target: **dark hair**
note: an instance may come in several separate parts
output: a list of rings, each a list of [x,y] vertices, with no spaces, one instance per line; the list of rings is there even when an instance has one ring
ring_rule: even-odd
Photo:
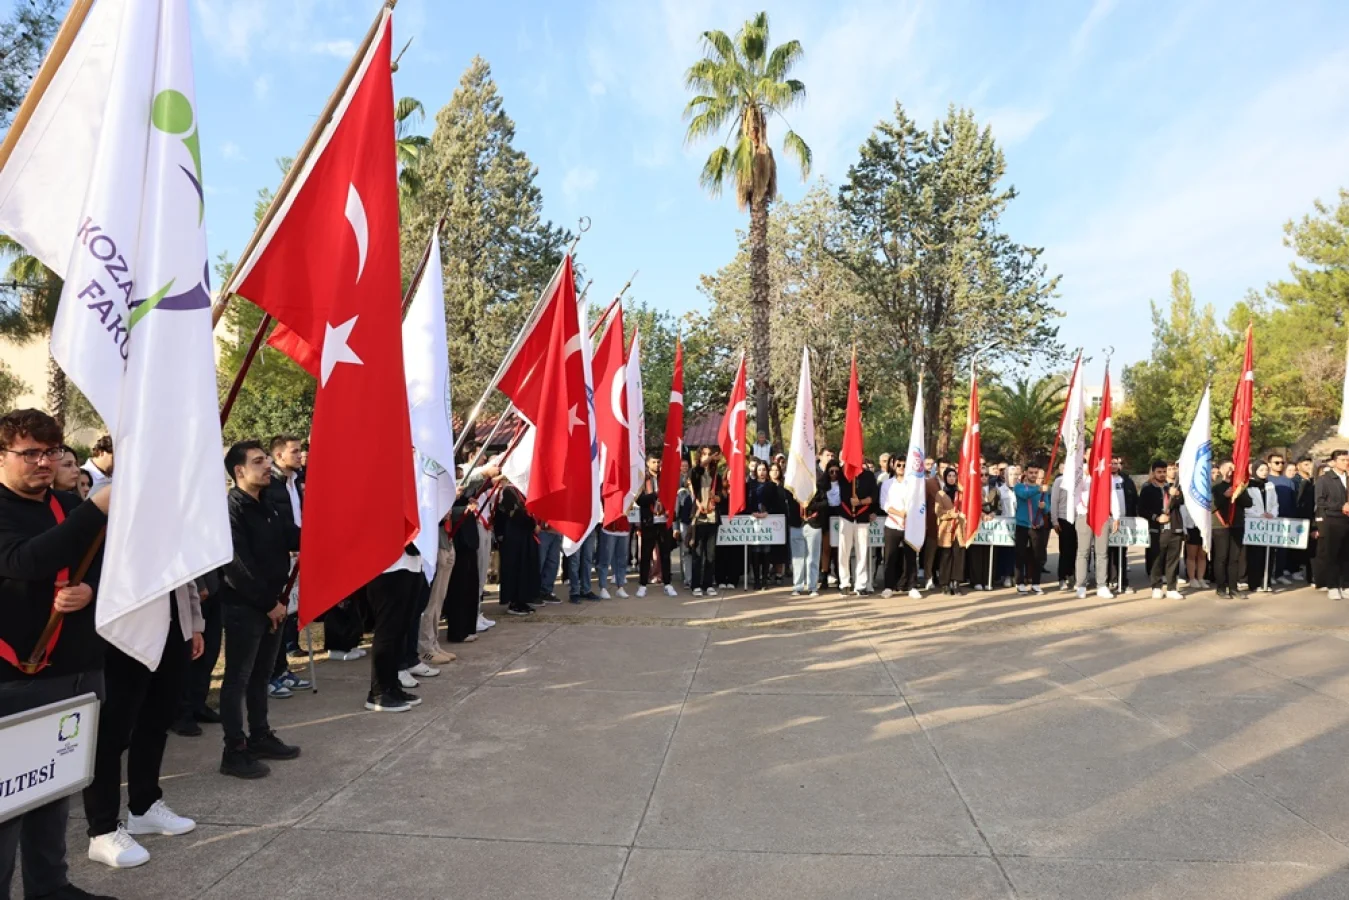
[[[18,439],[26,437],[42,443],[53,444],[61,444],[63,439],[62,429],[55,419],[46,413],[36,409],[23,409],[12,411],[0,417],[0,448],[8,449]]]
[[[228,450],[224,459],[224,464],[228,475],[231,479],[235,479],[235,469],[239,466],[246,465],[249,451],[256,450],[266,453],[261,442],[257,440],[247,440],[233,444]]]
[[[1314,462],[1313,457],[1308,454],[1304,454],[1296,461],[1299,465],[1304,462]]]
[[[300,438],[296,436],[283,434],[273,437],[270,442],[269,449],[270,455],[275,455],[278,450],[283,448],[291,442],[299,442]]]
[[[1155,471],[1159,469],[1165,469],[1168,467],[1168,463],[1161,459],[1155,459],[1151,464],[1150,471]]]
[[[1268,462],[1274,457],[1284,457],[1286,462],[1287,454],[1276,450],[1268,452],[1265,457],[1265,461]]]
[[[650,452],[645,455],[648,462],[654,460],[659,461],[663,461],[661,453],[654,452]]]
[[[95,456],[104,453],[113,454],[113,443],[110,435],[105,434],[99,438],[91,448],[91,456]]]
[[[955,467],[949,466],[942,472],[942,480],[945,481],[948,475],[955,475],[958,483],[959,475],[959,470]]]
[[[77,473],[77,481],[87,479],[89,483],[90,488],[92,488],[93,482],[92,476],[87,469],[81,467]]]
[[[1329,459],[1332,462],[1342,456],[1349,455],[1349,450],[1343,449],[1336,449],[1331,452]]]

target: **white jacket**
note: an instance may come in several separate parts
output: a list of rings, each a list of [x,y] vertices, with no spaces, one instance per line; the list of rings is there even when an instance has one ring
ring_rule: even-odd
[[[1084,522],[1088,512],[1092,476],[1088,474],[1083,477],[1077,500],[1077,514]],[[1111,506],[1110,519],[1115,520],[1122,518],[1123,512],[1119,502],[1120,492],[1113,489],[1113,477],[1112,475]]]
[[[1262,490],[1252,486],[1246,489],[1254,504],[1246,512],[1246,518],[1263,518],[1267,513],[1277,518],[1279,512],[1279,504],[1275,485],[1267,481]]]

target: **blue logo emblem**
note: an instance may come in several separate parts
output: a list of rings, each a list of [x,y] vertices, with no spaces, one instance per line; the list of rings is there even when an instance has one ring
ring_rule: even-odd
[[[1211,441],[1205,441],[1200,447],[1197,453],[1189,487],[1189,495],[1204,509],[1212,512],[1212,482],[1211,478],[1212,460],[1212,446]]]
[[[75,712],[62,717],[59,721],[58,728],[58,741],[65,742],[73,739],[79,735],[81,713]]]

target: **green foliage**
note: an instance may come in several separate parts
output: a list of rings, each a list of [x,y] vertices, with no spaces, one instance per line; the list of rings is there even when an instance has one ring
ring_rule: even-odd
[[[1029,378],[1016,378],[1010,386],[996,382],[988,386],[981,398],[980,420],[981,436],[990,448],[998,448],[1004,457],[1023,466],[1043,456],[1047,465],[1056,431],[1059,425],[1068,384],[1059,376],[1048,376],[1033,381]]]
[[[543,196],[535,183],[537,171],[524,152],[513,147],[515,127],[505,111],[487,62],[476,57],[463,75],[449,103],[439,111],[429,144],[419,152],[415,167],[422,190],[405,205],[402,250],[405,282],[421,260],[431,229],[445,216],[441,237],[449,349],[454,384],[453,401],[456,414],[464,416],[480,396],[561,259],[571,235],[542,219]]]
[[[8,365],[0,360],[0,411],[7,411],[13,409],[16,401],[19,396],[32,389],[10,369]]]
[[[849,218],[850,241],[835,251],[855,277],[857,289],[882,323],[870,333],[869,352],[913,395],[921,370],[932,384],[955,385],[975,350],[993,339],[1000,343],[983,363],[1023,364],[1032,359],[1051,363],[1062,356],[1053,319],[1061,314],[1051,306],[1059,282],[1040,261],[1041,249],[1015,243],[1002,229],[1001,218],[1017,191],[1001,185],[1007,165],[989,127],[980,128],[971,111],[953,109],[929,131],[922,131],[897,103],[893,121],[881,121],[863,146],[839,195],[840,206]],[[951,445],[953,392],[938,389],[925,395],[925,415],[936,453],[945,454]]]
[[[430,138],[413,132],[413,126],[422,122],[426,116],[422,102],[409,96],[399,99],[395,107],[395,134],[397,163],[399,168],[399,184],[400,208],[404,208],[421,191],[422,181],[418,164],[422,154],[430,143]]]
[[[60,23],[59,11],[65,4],[65,0],[17,0],[12,6],[9,19],[0,25],[0,128],[8,128],[30,86],[34,76]]]

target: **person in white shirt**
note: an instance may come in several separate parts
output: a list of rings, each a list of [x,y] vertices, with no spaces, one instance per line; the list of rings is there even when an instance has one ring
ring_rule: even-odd
[[[1103,599],[1113,599],[1114,595],[1108,584],[1108,539],[1110,534],[1118,531],[1122,510],[1121,492],[1115,490],[1111,494],[1111,513],[1099,536],[1095,535],[1088,524],[1088,511],[1092,478],[1090,467],[1084,465],[1084,475],[1076,500],[1075,527],[1077,538],[1077,550],[1075,577],[1077,587],[1076,596],[1080,599],[1086,597],[1088,560],[1094,552],[1097,586],[1097,596]]]
[[[111,482],[114,468],[113,444],[110,435],[103,435],[95,443],[91,449],[89,458],[82,467],[90,475],[92,482],[91,493],[98,490]]]
[[[769,464],[772,460],[771,444],[766,435],[757,435],[755,442],[752,447],[752,457]]]
[[[916,557],[913,550],[905,542],[904,530],[908,506],[904,478],[906,461],[902,458],[892,459],[889,454],[883,454],[888,469],[884,474],[886,479],[880,484],[879,504],[884,515],[883,576],[882,597],[887,599],[893,596],[901,581],[908,583],[913,580],[912,572],[916,566]]]

